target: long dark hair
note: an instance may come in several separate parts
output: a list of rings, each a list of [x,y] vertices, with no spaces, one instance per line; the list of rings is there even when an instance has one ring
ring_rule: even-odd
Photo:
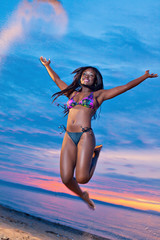
[[[97,68],[89,66],[85,66],[87,67],[81,67],[76,69],[71,73],[76,75],[74,76],[73,81],[73,82],[66,88],[61,91],[58,92],[53,94],[51,98],[56,97],[53,99],[53,103],[59,96],[64,95],[68,97],[75,91],[80,91],[81,89],[81,84],[80,82],[81,76],[83,72],[84,71],[89,68],[93,69],[95,71],[96,77],[94,83],[95,84],[91,87],[93,91],[97,91],[98,90],[103,89],[103,79],[101,74]]]
[[[81,91],[82,88],[80,80],[83,72],[84,71],[89,68],[93,69],[95,72],[95,80],[92,86],[90,87],[92,91],[96,91],[104,88],[103,85],[103,78],[101,74],[97,68],[90,66],[84,66],[86,67],[81,67],[76,69],[71,73],[74,74],[73,82],[71,84],[61,91],[57,92],[52,95],[52,99],[54,97],[52,104],[59,96],[60,96],[64,95],[68,97],[75,91]],[[64,112],[66,116],[68,113],[68,109],[64,107],[65,108]]]

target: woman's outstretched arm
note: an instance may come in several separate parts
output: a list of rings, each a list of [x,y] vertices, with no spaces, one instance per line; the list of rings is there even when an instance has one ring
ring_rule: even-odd
[[[148,69],[147,71],[146,69],[145,74],[138,78],[131,81],[124,85],[120,86],[107,90],[100,90],[101,92],[100,97],[101,103],[106,100],[113,98],[131,89],[135,87],[148,78],[154,78],[159,76],[156,74],[152,74],[154,73],[150,74]]]
[[[49,74],[52,79],[60,89],[61,90],[65,89],[68,85],[64,82],[63,82],[52,68],[51,68],[50,64],[51,62],[49,58],[48,62],[45,57],[44,59],[41,55],[40,60],[41,62],[45,67]]]

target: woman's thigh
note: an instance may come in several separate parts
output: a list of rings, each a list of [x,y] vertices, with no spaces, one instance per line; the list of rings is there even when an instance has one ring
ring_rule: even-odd
[[[68,136],[67,132],[66,132],[63,140],[61,152],[60,161],[60,169],[61,177],[63,182],[67,182],[73,177],[75,165],[76,165],[77,149],[71,138]]]
[[[77,154],[76,171],[76,178],[78,182],[87,182],[87,179],[89,179],[89,174],[92,161],[92,158],[95,146],[95,137],[93,132],[91,131],[89,132],[84,132],[82,136],[77,147]]]

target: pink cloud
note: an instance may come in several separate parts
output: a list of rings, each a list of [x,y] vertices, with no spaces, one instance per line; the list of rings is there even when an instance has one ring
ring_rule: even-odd
[[[56,23],[59,27],[59,34],[61,35],[65,34],[67,26],[68,20],[67,15],[62,5],[59,1],[55,0],[45,0],[47,1],[41,0],[35,0],[31,2],[27,0],[23,0],[18,6],[16,11],[14,11],[8,22],[1,31],[0,34],[0,45],[1,53],[4,57],[7,53],[12,45],[16,42],[21,40],[25,38],[25,32],[24,23],[29,24],[33,18],[39,19],[43,19],[45,21],[52,20],[52,24]],[[50,15],[40,14],[40,13],[36,7],[40,5],[45,2],[47,4],[51,5],[54,10]],[[2,55],[0,58],[0,63],[2,59]]]

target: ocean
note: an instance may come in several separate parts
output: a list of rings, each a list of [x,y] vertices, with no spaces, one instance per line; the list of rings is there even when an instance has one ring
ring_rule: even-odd
[[[40,218],[64,225],[100,236],[108,238],[112,240],[120,239],[125,240],[160,240],[160,215],[152,213],[148,213],[141,211],[113,205],[95,200],[96,207],[95,211],[90,210],[86,204],[77,197],[69,194],[54,192],[37,187],[28,186],[23,184],[8,182],[0,179],[0,204],[14,209],[23,212],[27,213]]]

